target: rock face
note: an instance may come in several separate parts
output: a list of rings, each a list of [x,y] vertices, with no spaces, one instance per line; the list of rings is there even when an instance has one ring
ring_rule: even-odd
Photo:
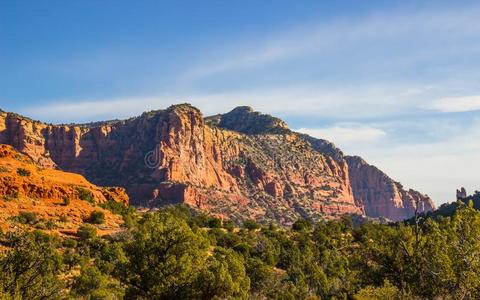
[[[408,218],[415,214],[415,210],[418,203],[418,212],[426,212],[434,209],[434,204],[430,198],[418,192],[411,189],[406,191],[400,183],[394,181],[379,169],[366,163],[363,159],[357,156],[346,156],[352,187],[357,205],[365,207],[366,215],[372,217],[386,217],[392,220],[400,220]]]
[[[346,213],[365,214],[375,214],[393,219],[398,219],[411,213],[411,208],[403,209],[401,214],[395,209],[398,205],[389,185],[364,179],[366,175],[379,176],[375,171],[365,172],[349,165],[349,159],[331,143],[290,131],[285,123],[279,119],[256,112],[248,107],[239,107],[228,113],[204,119],[199,110],[189,105],[174,105],[166,110],[152,111],[128,120],[81,125],[49,125],[9,113],[0,113],[0,143],[10,144],[43,166],[60,168],[67,171],[80,173],[96,184],[122,186],[126,189],[133,204],[157,206],[172,203],[185,203],[193,208],[240,221],[247,218],[289,224],[300,216],[316,220],[322,218],[334,218]],[[413,191],[406,191],[398,184],[396,193],[405,198],[404,206],[421,195]],[[373,186],[364,186],[365,181]]]
[[[119,228],[119,224],[123,223],[121,218],[97,206],[109,200],[128,204],[128,197],[123,188],[104,188],[93,185],[80,175],[42,167],[34,163],[30,158],[15,151],[11,146],[0,144],[0,227],[4,230],[14,229],[18,224],[13,224],[12,217],[16,216],[21,212],[34,212],[40,217],[52,221],[55,225],[51,230],[63,233],[74,232],[94,210],[104,211],[106,221],[100,231],[106,233]],[[64,217],[64,221],[58,222],[59,217]],[[64,203],[67,198],[69,203]]]
[[[226,114],[214,116],[218,126],[248,134],[262,134],[266,133],[289,134],[293,134],[309,143],[314,150],[321,153],[327,157],[332,158],[338,165],[348,165],[347,179],[350,183],[356,205],[362,209],[367,216],[372,217],[383,217],[393,220],[401,220],[413,216],[418,202],[418,212],[426,212],[434,209],[433,201],[427,196],[413,190],[405,190],[401,184],[393,180],[376,167],[370,165],[359,157],[345,156],[341,150],[335,147],[333,143],[325,140],[314,138],[310,136],[289,131],[285,123],[278,119],[273,117],[255,112],[250,107],[239,107]],[[253,121],[258,118],[262,121]]]

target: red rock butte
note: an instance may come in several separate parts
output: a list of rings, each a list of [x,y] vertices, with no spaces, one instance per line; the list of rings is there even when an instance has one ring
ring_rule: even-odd
[[[98,185],[125,187],[132,204],[140,206],[158,206],[169,204],[184,203],[195,209],[238,221],[248,218],[287,225],[302,217],[314,220],[338,217],[345,214],[355,214],[399,220],[410,217],[414,214],[417,204],[420,212],[432,210],[434,206],[430,198],[413,190],[406,190],[380,170],[358,157],[346,156],[330,142],[291,131],[283,120],[254,111],[248,107],[238,107],[228,113],[204,118],[198,109],[187,104],[173,105],[166,110],[150,111],[132,119],[73,125],[51,125],[6,112],[0,112],[0,143],[10,145],[44,167],[55,168],[84,175],[87,179]]]

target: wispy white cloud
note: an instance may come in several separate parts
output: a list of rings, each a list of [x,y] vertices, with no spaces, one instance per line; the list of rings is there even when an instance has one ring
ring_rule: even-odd
[[[395,71],[405,72],[410,69],[402,65],[415,67],[417,62],[427,61],[443,52],[469,51],[480,47],[480,40],[474,39],[480,32],[480,24],[477,20],[479,6],[447,11],[390,11],[356,18],[306,24],[281,32],[254,36],[247,39],[212,45],[212,55],[201,53],[195,56],[198,60],[192,69],[184,69],[185,76],[180,76],[167,96],[153,93],[145,97],[115,97],[104,99],[69,99],[53,102],[41,107],[24,108],[23,113],[46,119],[68,119],[79,120],[101,118],[122,118],[141,113],[145,110],[164,108],[172,103],[191,102],[207,114],[224,112],[238,105],[250,105],[264,112],[285,115],[309,115],[342,120],[399,115],[431,109],[442,111],[462,111],[474,109],[479,105],[476,99],[463,99],[459,105],[452,107],[446,99],[430,105],[424,105],[431,99],[442,99],[465,88],[465,82],[478,82],[478,80],[465,80],[452,82],[453,77],[443,76],[446,71],[439,65],[440,71],[431,66],[427,70],[420,68],[424,73],[442,73],[441,79],[430,80],[423,78],[400,77]],[[332,65],[325,69],[325,75],[317,78],[300,79],[296,82],[286,79],[287,84],[279,83],[247,86],[228,82],[232,87],[225,91],[223,74],[227,72],[234,74],[240,69],[250,72],[246,79],[256,78],[255,70],[259,66],[303,58],[310,55],[316,57],[307,64],[314,66],[320,61],[332,61]],[[216,74],[220,83],[214,79],[207,89],[195,82]],[[278,74],[271,70],[272,77],[288,77],[289,74]],[[329,74],[339,70],[336,78],[329,81]],[[362,73],[375,78],[362,81]],[[358,78],[348,78],[351,73],[358,74]],[[340,64],[351,58],[352,64]],[[384,57],[375,63],[378,55]],[[475,79],[475,74],[470,74],[470,79]],[[393,70],[384,70],[387,65]]]
[[[344,19],[318,23],[308,23],[298,27],[278,33],[265,34],[254,39],[231,41],[227,47],[216,46],[211,57],[205,56],[202,62],[186,72],[186,77],[190,79],[249,68],[253,68],[263,65],[311,55],[320,56],[331,51],[350,49],[349,52],[389,48],[392,52],[403,48],[402,55],[397,58],[404,61],[407,55],[416,56],[420,59],[424,58],[423,50],[429,49],[429,54],[432,58],[443,52],[450,52],[454,50],[465,51],[477,44],[470,41],[465,46],[461,38],[472,37],[480,33],[480,25],[478,21],[478,15],[480,7],[469,7],[467,8],[445,11],[400,11],[379,13],[348,20]],[[388,57],[391,53],[382,54]],[[445,47],[446,42],[451,46]],[[390,61],[394,64],[399,62]]]
[[[155,109],[164,108],[170,104],[168,98],[142,97],[125,98],[92,99],[74,100],[67,100],[50,103],[45,105],[26,107],[20,110],[21,113],[34,118],[51,122],[82,122],[95,120],[116,119],[122,119],[138,115],[146,111]]]
[[[447,131],[442,135],[433,140],[427,139],[417,139],[413,141],[403,139],[399,140],[389,132],[391,124],[364,124],[368,127],[380,128],[388,133],[382,138],[365,143],[352,143],[344,144],[343,151],[348,154],[360,155],[370,163],[376,165],[394,179],[399,181],[407,187],[416,189],[431,196],[438,205],[444,202],[455,200],[455,189],[461,186],[466,187],[471,193],[474,189],[479,189],[478,174],[480,167],[480,141],[477,136],[480,131],[480,118],[471,118],[467,123]],[[436,133],[439,128],[443,128],[446,120],[439,118],[435,120],[429,120],[425,122],[422,131]],[[409,126],[407,121],[403,121],[403,131],[396,134],[411,134],[418,129],[418,120],[411,120]]]
[[[401,114],[416,108],[419,104],[419,100],[432,90],[431,86],[412,85],[404,84],[390,85],[374,84],[360,87],[354,86],[297,85],[271,88],[244,89],[221,92],[203,93],[199,92],[183,93],[145,97],[126,97],[98,99],[73,99],[53,102],[40,106],[24,107],[20,112],[35,118],[50,121],[80,121],[109,118],[124,118],[140,114],[147,110],[162,109],[172,104],[188,102],[198,107],[207,115],[226,112],[239,105],[249,105],[262,112],[286,116],[309,116],[324,117],[330,119],[351,119],[370,117],[383,117],[393,114]]]
[[[474,118],[460,126],[447,126],[452,122],[441,118],[426,120],[421,125],[422,134],[435,136],[435,139],[422,139],[408,140],[405,136],[415,134],[419,129],[419,120],[405,120],[398,124],[398,122],[373,123],[337,124],[320,128],[302,128],[297,130],[321,139],[326,139],[333,142],[346,153],[352,155],[360,155],[370,163],[378,167],[394,179],[399,181],[407,188],[413,188],[430,195],[439,206],[442,202],[455,201],[455,189],[464,186],[472,193],[474,189],[479,189],[478,174],[480,167],[480,141],[477,136],[480,131],[480,119]],[[404,136],[399,139],[392,131]],[[438,135],[439,131],[444,131],[444,135]]]
[[[382,129],[363,124],[351,124],[337,124],[332,126],[320,128],[301,128],[295,131],[304,133],[317,138],[328,140],[343,148],[352,144],[356,144],[369,142],[369,143],[377,141],[385,137],[387,133]]]
[[[469,111],[480,110],[480,95],[471,95],[473,96],[457,97],[451,97],[439,99],[432,102],[430,106],[433,109],[443,112],[464,112]]]

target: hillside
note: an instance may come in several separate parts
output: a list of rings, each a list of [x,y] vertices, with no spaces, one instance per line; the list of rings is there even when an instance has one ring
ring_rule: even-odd
[[[367,216],[375,218],[382,217],[392,220],[400,220],[408,218],[414,214],[417,203],[420,205],[419,212],[427,212],[434,209],[434,204],[429,197],[411,189],[405,190],[401,184],[395,181],[379,169],[369,164],[359,156],[347,156],[331,142],[290,131],[285,123],[279,119],[271,116],[259,113],[248,107],[239,107],[226,114],[215,116],[218,126],[248,134],[292,134],[308,142],[315,151],[332,158],[336,163],[348,165],[348,176],[355,204],[362,209]],[[244,125],[246,124],[257,124],[255,125]]]
[[[198,210],[239,221],[251,218],[263,222],[275,222],[286,225],[290,224],[300,217],[315,220],[322,218],[337,218],[344,214],[361,214],[398,220],[410,217],[418,201],[423,212],[434,208],[431,199],[415,191],[405,191],[402,186],[377,169],[364,162],[346,156],[331,143],[291,131],[284,122],[277,118],[259,113],[248,107],[239,107],[226,114],[204,118],[199,110],[187,104],[172,106],[165,110],[152,111],[124,121],[113,121],[79,125],[50,125],[9,113],[0,113],[0,143],[9,144],[30,157],[37,163],[47,168],[57,167],[63,170],[81,174],[94,183],[100,185],[125,187],[133,205],[159,206],[172,203],[184,203]]]
[[[123,223],[122,218],[98,206],[109,201],[118,201],[128,204],[128,197],[122,188],[103,188],[93,185],[80,175],[42,167],[33,162],[30,158],[15,151],[11,146],[0,144],[0,228],[4,231],[9,231],[21,228],[36,228],[63,234],[72,234],[76,232],[79,226],[87,222],[92,212],[97,211],[104,214],[105,220],[98,228],[100,233],[110,233],[119,229],[119,226]]]

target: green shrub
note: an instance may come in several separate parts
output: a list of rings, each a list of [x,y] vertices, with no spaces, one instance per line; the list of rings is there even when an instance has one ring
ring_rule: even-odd
[[[45,224],[45,228],[49,230],[51,230],[55,228],[55,224],[53,220],[50,219],[46,221]]]
[[[71,238],[66,238],[68,239],[63,240],[63,246],[67,248],[73,248],[77,247],[77,243],[78,244],[76,240]]]
[[[70,204],[70,200],[68,196],[64,196],[63,199],[63,206],[68,206]]]
[[[129,207],[124,204],[125,203],[115,201],[113,200],[109,200],[105,202],[100,204],[100,208],[101,207],[110,211],[115,214],[122,215]]]
[[[0,268],[2,271],[0,278],[0,299],[62,299],[63,283],[58,276],[62,270],[62,261],[61,256],[57,252],[55,240],[51,237],[36,231],[31,233],[12,233],[6,236],[4,241],[12,251],[7,251],[0,256]]]
[[[36,223],[38,221],[38,217],[36,213],[32,212],[25,211],[21,211],[17,217],[17,221],[20,223],[24,224],[28,224],[32,225]]]
[[[94,198],[93,193],[89,190],[82,187],[78,187],[76,188],[77,190],[79,199],[92,203],[94,203]]]
[[[129,228],[133,227],[136,223],[137,219],[136,209],[132,206],[126,205],[124,203],[115,201],[113,200],[108,200],[108,201],[101,204],[99,206],[110,211],[115,214],[120,215],[121,215],[124,222],[122,226]]]
[[[197,279],[198,281],[195,286],[196,290],[198,290],[200,295],[200,299],[249,299],[250,281],[245,270],[244,262],[241,256],[233,250],[217,247],[214,252],[213,255],[208,257],[205,267],[201,272]]]
[[[398,288],[393,285],[388,281],[385,281],[384,285],[380,287],[368,286],[362,289],[355,295],[353,297],[354,300],[374,300],[391,299],[393,300],[398,299],[398,300],[402,299],[406,299],[398,289]]]
[[[29,170],[22,168],[17,168],[17,173],[19,176],[23,176],[26,177],[30,176],[31,172]]]
[[[75,266],[81,265],[86,263],[87,258],[77,253],[71,248],[70,249],[66,249],[63,254],[62,259],[64,264],[66,265],[68,270],[70,270]],[[75,244],[76,248],[77,244]]]
[[[221,228],[222,226],[222,220],[220,218],[212,217],[208,219],[208,227],[211,228]]]
[[[120,286],[119,282],[104,274],[96,266],[88,266],[81,269],[81,274],[74,279],[72,294],[80,298],[91,299],[122,299],[124,292],[122,286]]]
[[[92,211],[88,219],[88,222],[92,224],[103,224],[105,221],[105,216],[104,212],[100,211]]]
[[[128,228],[133,228],[135,225],[137,221],[137,217],[133,214],[130,214],[122,216],[124,223],[120,226]]]
[[[246,229],[251,230],[255,230],[260,228],[260,223],[259,225],[256,221],[248,219],[249,220],[245,220],[243,226]]]
[[[210,218],[209,216],[204,213],[200,213],[194,217],[192,221],[194,224],[201,228],[208,227],[208,222]]]
[[[251,248],[247,243],[242,242],[235,245],[232,249],[241,254],[245,256],[248,256],[252,249]]]
[[[235,225],[232,221],[228,220],[224,220],[223,223],[223,228],[231,232],[232,231],[234,230],[235,226]]]
[[[34,226],[36,229],[42,230],[45,230],[46,228],[45,224],[41,222],[36,223]]]
[[[298,219],[292,226],[292,230],[297,231],[307,231],[311,229],[312,229],[312,223],[309,221],[305,219]]]
[[[165,212],[160,212],[145,215],[134,232],[134,239],[127,243],[124,248],[127,260],[121,280],[127,288],[126,299],[211,299],[215,297],[201,297],[195,294],[197,290],[190,288],[194,280],[202,270],[205,262],[208,257],[208,243],[203,236],[196,234],[189,226],[186,221]],[[229,297],[219,297],[219,299],[226,299]]]
[[[87,224],[83,224],[85,225],[80,226],[78,230],[77,231],[77,236],[78,236],[80,240],[85,241],[90,240],[96,238],[97,234],[97,230],[94,226]]]

